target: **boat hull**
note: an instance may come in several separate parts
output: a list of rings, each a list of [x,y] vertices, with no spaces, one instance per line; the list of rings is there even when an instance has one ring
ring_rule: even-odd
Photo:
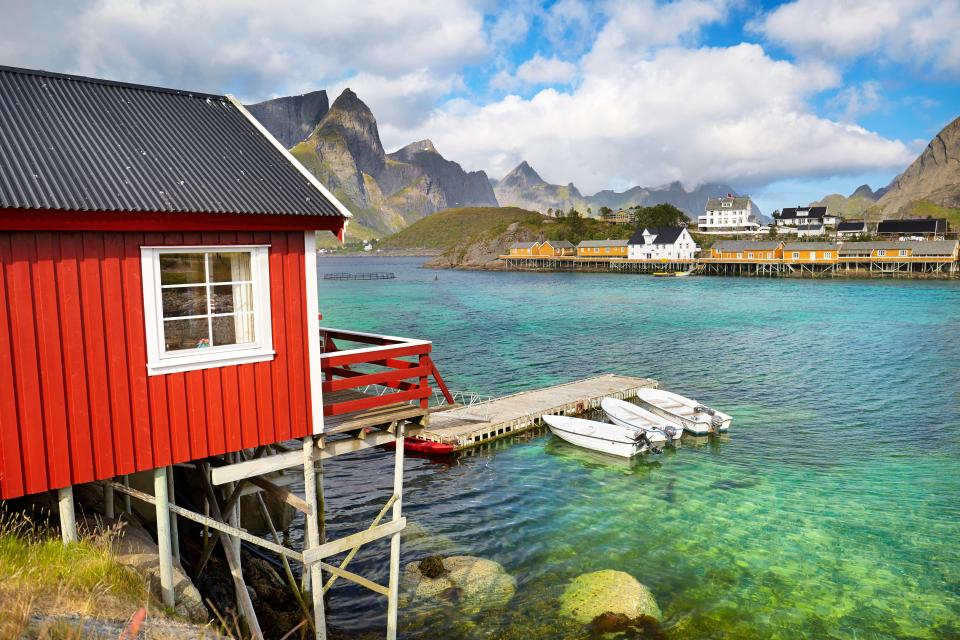
[[[620,426],[560,416],[544,416],[544,420],[552,433],[563,440],[571,444],[603,453],[625,458],[631,458],[646,451],[648,447],[645,441],[636,441],[627,435],[627,430]]]
[[[706,413],[697,413],[692,410],[701,404],[696,401],[674,393],[658,389],[641,389],[638,393],[636,399],[640,406],[694,435],[700,436],[729,430],[732,420],[731,416],[715,410],[713,415]],[[719,424],[715,426],[714,421],[715,416],[719,417]]]
[[[678,439],[682,436],[683,430],[664,418],[626,401],[613,398],[604,398],[601,403],[601,408],[609,419],[616,424],[629,428],[644,430],[647,434],[648,440],[653,443],[667,442],[669,433],[673,431],[673,439]]]

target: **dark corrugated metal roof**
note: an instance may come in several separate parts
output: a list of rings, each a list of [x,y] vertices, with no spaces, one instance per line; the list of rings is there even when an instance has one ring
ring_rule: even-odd
[[[946,219],[898,219],[896,220],[884,220],[879,223],[877,231],[878,234],[891,233],[943,233],[946,229]]]
[[[227,97],[151,87],[0,66],[0,207],[84,211],[183,212],[344,216],[341,204],[325,194]]]
[[[638,229],[629,240],[629,245],[645,245],[644,233],[648,231],[654,235],[653,244],[667,244],[671,245],[676,242],[684,231],[685,227],[649,227]]]

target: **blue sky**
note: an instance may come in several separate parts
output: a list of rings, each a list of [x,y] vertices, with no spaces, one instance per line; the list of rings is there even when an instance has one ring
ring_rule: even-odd
[[[960,112],[960,2],[921,0],[792,0],[788,3],[735,0],[618,1],[372,0],[363,3],[232,0],[96,0],[29,3],[0,0],[0,63],[236,95],[249,102],[322,88],[334,97],[349,86],[372,107],[388,150],[427,137],[449,158],[498,178],[525,158],[551,183],[575,183],[584,193],[679,181],[691,188],[702,181],[723,182],[751,194],[763,211],[806,203],[830,192],[848,193],[864,182],[879,188],[904,169],[934,135]]]

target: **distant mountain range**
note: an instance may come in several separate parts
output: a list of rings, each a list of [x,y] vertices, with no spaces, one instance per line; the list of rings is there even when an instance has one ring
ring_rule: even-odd
[[[500,206],[514,206],[545,213],[550,209],[567,211],[572,207],[584,213],[590,207],[596,216],[599,208],[605,206],[615,210],[637,205],[646,206],[667,203],[674,205],[693,219],[702,214],[708,198],[737,192],[727,184],[710,183],[704,184],[691,191],[686,191],[678,181],[660,188],[635,187],[623,192],[608,190],[601,191],[591,196],[583,196],[573,183],[563,186],[548,183],[524,160],[501,180],[493,181],[495,194]],[[755,207],[758,216],[765,220],[760,211]]]
[[[513,206],[543,213],[574,208],[584,213],[591,209],[595,216],[603,205],[615,210],[635,205],[673,204],[694,219],[702,213],[708,198],[738,191],[723,183],[705,183],[688,192],[678,181],[658,188],[634,187],[623,192],[604,190],[592,195],[583,195],[574,184],[560,185],[547,183],[525,160],[499,180],[490,179],[483,171],[466,172],[458,163],[444,158],[429,139],[414,142],[388,155],[383,148],[374,115],[352,90],[346,88],[331,106],[325,90],[265,101],[247,107],[257,119],[356,214],[356,221],[372,236],[392,233],[427,215],[447,208]],[[869,220],[917,215],[946,215],[960,223],[960,117],[937,134],[918,158],[886,187],[875,191],[864,184],[848,196],[833,193],[811,204],[826,205],[831,212],[850,218],[864,217]],[[757,211],[763,222],[770,220]]]
[[[935,136],[915,161],[886,187],[874,191],[864,184],[847,197],[837,194],[831,194],[812,204],[826,205],[831,213],[847,217],[862,217],[873,222],[882,218],[897,218],[928,215],[950,217],[953,225],[960,225],[960,117],[949,124]]]
[[[585,197],[572,183],[565,186],[548,184],[525,160],[500,180],[489,179],[484,171],[467,172],[457,163],[443,157],[430,140],[414,142],[390,154],[384,152],[374,115],[352,90],[346,89],[330,106],[325,90],[274,99],[247,106],[248,110],[357,216],[355,221],[376,235],[392,233],[427,215],[446,208],[476,206],[515,206],[544,213],[551,209],[569,210],[572,206],[583,213],[590,207],[596,216],[600,207],[607,206],[614,210],[634,205],[673,204],[693,218],[701,214],[709,197],[737,192],[729,185],[710,183],[687,192],[678,181],[659,188],[634,187],[622,193],[606,190]]]

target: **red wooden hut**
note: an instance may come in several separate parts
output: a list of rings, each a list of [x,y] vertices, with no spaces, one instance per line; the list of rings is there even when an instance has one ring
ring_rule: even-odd
[[[324,417],[395,402],[415,401],[425,409],[430,344],[319,328],[315,232],[342,234],[350,213],[232,97],[172,90],[0,66],[0,498],[12,498],[324,433]],[[371,383],[389,384],[397,393],[324,406],[322,392],[355,388]],[[333,338],[365,342],[365,348],[335,353]],[[359,374],[355,365],[374,361],[387,368],[385,373]]]

